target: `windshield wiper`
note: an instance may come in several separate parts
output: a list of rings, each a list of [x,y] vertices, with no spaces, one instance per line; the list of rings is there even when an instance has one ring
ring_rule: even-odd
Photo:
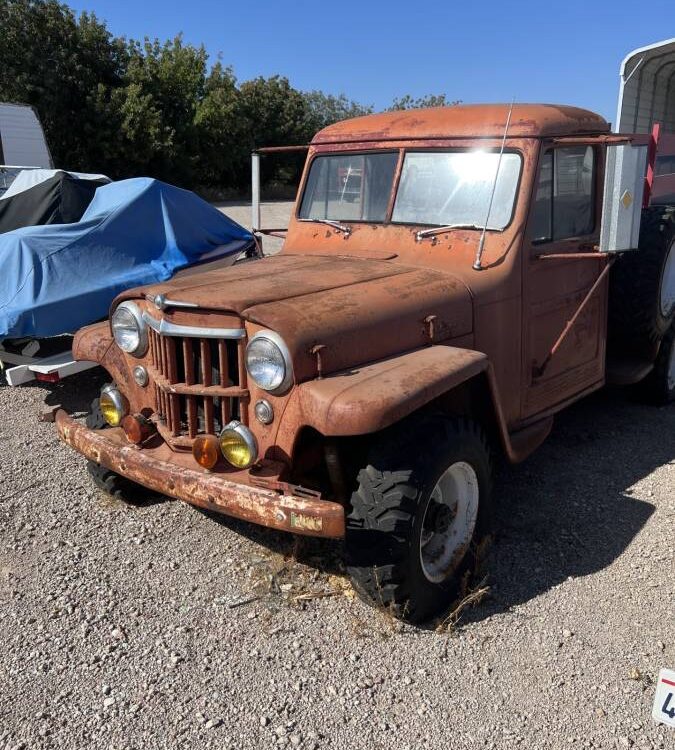
[[[348,237],[352,234],[352,228],[339,222],[332,220],[316,218],[306,218],[304,219],[299,219],[299,221],[325,224],[343,233]]]
[[[446,225],[418,231],[415,236],[418,242],[427,237],[443,233],[456,229],[469,229],[482,230],[484,226],[479,226],[472,223],[460,223],[456,224]]]

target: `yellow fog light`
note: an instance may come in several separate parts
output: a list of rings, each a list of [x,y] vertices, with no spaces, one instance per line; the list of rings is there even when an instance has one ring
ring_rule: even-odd
[[[222,431],[219,438],[221,451],[226,460],[234,467],[240,469],[245,469],[252,465],[257,459],[258,448],[255,437],[249,429],[238,421],[232,420]]]
[[[115,386],[111,384],[106,386],[102,389],[99,401],[101,412],[106,422],[111,426],[115,427],[119,426],[123,418],[127,415],[129,408],[128,402]]]

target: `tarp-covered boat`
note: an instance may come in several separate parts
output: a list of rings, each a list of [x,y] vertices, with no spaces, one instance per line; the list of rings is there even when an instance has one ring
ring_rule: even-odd
[[[106,316],[112,299],[123,290],[144,284],[167,280],[176,271],[187,266],[228,256],[233,259],[255,243],[251,233],[194,194],[150,178],[134,178],[99,187],[90,205],[78,223],[27,227],[0,235],[0,338],[45,337],[70,332]]]
[[[23,227],[52,224],[67,224],[79,221],[91,202],[98,187],[111,181],[102,175],[87,176],[56,170],[26,170],[21,172],[4,195],[0,199],[0,234]]]

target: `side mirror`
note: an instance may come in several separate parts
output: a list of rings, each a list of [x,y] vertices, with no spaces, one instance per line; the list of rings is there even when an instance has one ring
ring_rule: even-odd
[[[606,163],[600,243],[600,252],[613,253],[634,250],[638,247],[644,188],[648,157],[648,145],[619,144],[606,146]]]

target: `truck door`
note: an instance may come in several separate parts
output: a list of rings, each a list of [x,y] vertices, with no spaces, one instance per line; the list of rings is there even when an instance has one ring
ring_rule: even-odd
[[[527,237],[524,248],[523,319],[524,323],[523,364],[524,386],[522,390],[521,416],[523,420],[561,405],[567,400],[602,383],[604,374],[607,286],[606,281],[596,290],[560,348],[540,372],[551,349],[597,279],[607,259],[601,255],[598,259],[575,258],[574,254],[591,252],[600,239],[602,150],[594,145],[557,146],[544,142],[541,147],[538,168],[529,216]],[[542,259],[544,255],[557,257]]]

